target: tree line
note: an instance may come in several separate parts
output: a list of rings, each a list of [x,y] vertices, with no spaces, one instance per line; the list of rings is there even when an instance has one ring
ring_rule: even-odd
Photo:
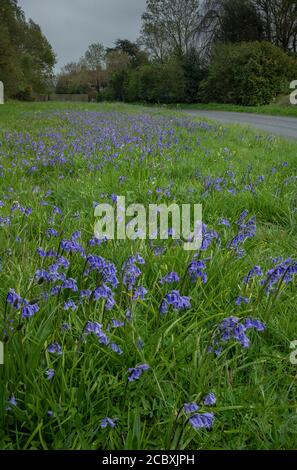
[[[84,57],[77,62],[66,65],[59,75],[57,83],[57,92],[89,93],[92,99],[150,103],[207,102],[212,101],[250,105],[270,103],[278,94],[288,93],[289,82],[297,78],[297,1],[291,0],[147,0],[146,9],[142,16],[142,25],[139,38],[136,42],[118,39],[114,48],[106,48],[101,44],[94,44],[90,46]]]
[[[268,103],[279,94],[288,93],[288,83],[297,78],[297,0],[147,0],[139,38],[134,42],[124,39],[117,39],[111,49],[98,42],[90,45],[84,55],[78,61],[66,64],[55,79],[55,92],[60,93],[87,93],[90,100],[112,100],[133,102],[166,103],[210,101],[254,105]],[[11,96],[26,98],[32,92],[46,92],[53,83],[53,67],[56,59],[53,51],[38,25],[31,20],[27,22],[16,0],[0,0],[0,74]]]

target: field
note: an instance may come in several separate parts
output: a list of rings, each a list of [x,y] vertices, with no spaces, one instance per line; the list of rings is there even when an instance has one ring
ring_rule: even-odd
[[[290,343],[297,340],[296,293],[297,253],[297,144],[243,128],[222,127],[169,111],[121,105],[35,104],[11,104],[0,106],[0,338],[4,344],[4,366],[0,366],[0,449],[295,449],[297,434],[297,365],[290,362]],[[94,238],[94,209],[99,202],[113,203],[116,195],[126,196],[127,203],[203,203],[204,240],[200,252],[186,252],[178,240],[105,241]]]

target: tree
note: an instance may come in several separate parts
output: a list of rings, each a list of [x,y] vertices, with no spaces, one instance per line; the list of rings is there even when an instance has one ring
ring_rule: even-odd
[[[107,55],[113,52],[120,52],[124,54],[127,54],[130,60],[130,65],[135,68],[148,62],[147,54],[141,50],[139,45],[126,39],[119,39],[115,41],[115,48],[108,48],[106,51]]]
[[[129,67],[131,63],[131,59],[127,53],[120,50],[113,50],[106,55],[106,65],[108,74],[112,74],[114,72],[121,72],[125,70]]]
[[[56,59],[52,49],[49,43],[43,34],[39,26],[31,20],[27,23],[24,13],[18,5],[17,0],[1,0],[0,7],[0,77],[5,83],[5,90],[11,96],[18,96],[19,92],[23,93],[26,89],[32,89],[33,91],[40,92],[46,91],[49,83],[53,76],[53,68]]]
[[[263,27],[260,16],[250,0],[224,0],[223,6],[218,34],[219,39],[223,42],[227,43],[228,42],[234,43],[239,42],[245,42],[261,40],[263,39]]]
[[[231,43],[255,41],[263,39],[263,26],[260,15],[251,0],[206,0],[204,4],[204,14],[202,22],[202,28],[204,33],[206,49],[210,50],[213,43],[223,42],[224,43]]]
[[[26,80],[36,92],[42,93],[46,91],[48,82],[53,76],[53,69],[56,59],[51,46],[42,32],[40,26],[31,20],[29,20],[28,24],[26,24],[23,44],[25,49],[22,60],[22,66]]]
[[[297,4],[296,0],[253,0],[253,3],[261,18],[263,24],[265,35],[265,39],[280,47],[286,51],[290,51],[297,52]]]
[[[198,94],[200,83],[205,77],[206,73],[206,68],[204,63],[201,59],[200,52],[196,49],[192,48],[186,55],[181,63],[184,73],[184,97],[186,102],[191,103],[198,101]]]
[[[92,72],[95,78],[97,92],[101,91],[100,90],[100,84],[102,75],[101,73],[103,69],[104,65],[105,55],[106,54],[104,46],[100,43],[94,43],[89,46],[81,62]]]
[[[174,54],[180,58],[184,57],[197,42],[200,29],[200,4],[199,0],[147,0],[146,10],[142,17],[142,23],[141,40],[154,58],[161,62],[166,61],[170,55]]]

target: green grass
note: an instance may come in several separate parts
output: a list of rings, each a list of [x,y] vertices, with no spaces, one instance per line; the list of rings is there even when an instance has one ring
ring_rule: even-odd
[[[169,108],[176,109],[186,109],[209,110],[220,111],[239,112],[252,113],[278,116],[297,117],[297,105],[282,105],[274,104],[258,106],[245,106],[226,104],[212,103],[206,104],[199,103],[195,104],[185,104],[173,105]]]
[[[276,264],[270,257],[296,258],[297,246],[296,188],[297,144],[237,126],[210,125],[170,111],[121,105],[34,103],[0,105],[0,202],[0,221],[0,338],[5,344],[5,364],[0,369],[0,449],[292,449],[296,448],[297,422],[297,366],[290,363],[290,343],[297,339],[296,304],[296,276],[286,285],[281,277],[268,296],[256,277],[245,287],[244,278],[252,267],[259,264],[265,273]],[[207,284],[191,283],[186,269],[194,254],[186,251],[174,240],[153,242],[167,251],[157,257],[148,241],[111,241],[95,247],[87,246],[95,225],[93,202],[110,202],[112,194],[125,195],[128,203],[203,203],[203,222],[219,233],[221,242],[213,241],[206,251],[199,253],[201,259],[207,258]],[[104,257],[116,265],[120,284],[114,291],[116,305],[112,311],[105,310],[103,301],[84,301],[75,312],[64,310],[64,302],[70,298],[78,305],[78,293],[65,290],[54,296],[49,294],[54,283],[32,281],[37,268],[48,269],[55,259],[39,257],[36,249],[57,250],[61,239],[69,239],[76,230],[82,231],[79,242],[87,252]],[[229,316],[252,317],[266,323],[265,332],[249,331],[250,347],[244,350],[233,341],[226,343],[219,357],[207,351],[216,325]],[[148,290],[145,300],[131,301],[131,294],[122,281],[121,266],[134,253],[140,253],[145,260],[138,283]],[[244,209],[256,216],[257,234],[244,242],[245,255],[241,258],[227,245],[239,229],[235,223]],[[62,253],[70,262],[66,277],[76,279],[79,290],[96,288],[103,282],[99,275],[84,277],[85,261],[78,253]],[[193,430],[182,410],[184,403],[194,401],[201,406],[200,412],[214,412],[215,420],[212,430]],[[165,295],[174,288],[191,299],[191,309],[160,316],[159,307]],[[21,312],[5,302],[10,288],[40,307],[32,318],[21,318]],[[86,321],[98,321],[111,340],[124,351],[121,356],[99,343],[95,335],[84,337]],[[128,369],[146,363],[151,367],[136,382],[128,382]],[[160,278],[170,271],[176,271],[182,280],[173,286],[160,284]],[[212,390],[218,401],[211,409],[203,405],[203,397]],[[116,428],[101,429],[103,417],[118,418]],[[61,343],[63,355],[51,355],[46,348],[53,342]],[[126,322],[123,328],[108,330],[112,318]],[[234,300],[241,294],[251,301],[238,307]],[[19,210],[11,211],[11,206],[33,209],[28,217]],[[220,217],[229,218],[231,228],[218,225]],[[58,231],[58,237],[46,237],[49,227]],[[47,369],[55,369],[55,376],[49,381],[46,376]],[[126,309],[132,310],[132,320],[125,321]],[[17,401],[17,407],[7,403],[13,395]],[[3,224],[3,217],[11,217],[11,225]],[[63,214],[54,214],[53,207],[59,207]],[[61,331],[66,321],[71,330]]]

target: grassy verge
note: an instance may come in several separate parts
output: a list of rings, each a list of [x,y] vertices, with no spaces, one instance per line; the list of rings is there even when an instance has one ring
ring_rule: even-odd
[[[0,107],[0,339],[4,342],[5,364],[0,369],[0,449],[294,449],[296,445],[297,421],[297,400],[296,366],[290,362],[290,343],[297,339],[296,294],[297,211],[296,206],[297,144],[239,127],[213,125],[171,112],[119,105],[52,104],[11,104]],[[99,203],[113,203],[115,195],[126,196],[126,204],[137,203],[203,203],[204,243],[198,252],[186,252],[179,240],[94,241],[94,207]],[[194,402],[200,410],[190,412],[184,404]],[[208,397],[210,392],[216,396],[216,403]]]
[[[169,107],[172,109],[188,109],[207,110],[222,111],[237,112],[241,112],[261,114],[292,117],[297,117],[297,106],[273,105],[267,105],[254,107],[250,106],[243,106],[213,103],[207,104],[197,103],[199,104],[185,104],[173,105]]]

